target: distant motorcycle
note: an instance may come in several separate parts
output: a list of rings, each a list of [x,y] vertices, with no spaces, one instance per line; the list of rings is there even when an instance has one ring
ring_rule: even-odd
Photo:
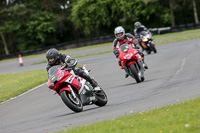
[[[143,31],[140,33],[140,37],[141,43],[140,41],[142,49],[146,51],[148,53],[146,54],[150,54],[153,50],[154,53],[157,53],[157,50],[155,46],[154,42],[152,38],[152,34],[149,32]]]
[[[144,69],[142,61],[140,58],[140,55],[139,55],[137,50],[133,48],[132,48],[131,44],[129,44],[126,42],[122,44],[119,49],[119,60],[120,60],[123,67],[128,74],[135,79],[137,83],[139,83],[143,81],[144,81],[145,77],[144,79]]]
[[[65,104],[67,106],[72,110],[75,112],[80,112],[83,110],[83,106],[88,105],[94,104],[98,106],[105,106],[107,103],[107,98],[106,94],[100,86],[99,86],[97,90],[93,90],[95,89],[90,85],[91,84],[84,79],[76,75],[75,74],[73,69],[76,67],[73,67],[65,67],[68,65],[64,64],[63,66],[59,65],[54,66],[49,69],[48,74],[48,82],[47,84],[48,88],[49,88],[57,92],[57,94],[59,94],[62,100]],[[81,67],[89,76],[89,71],[87,70],[85,66]],[[72,60],[71,59],[70,64],[75,64],[75,66],[76,66],[77,62],[76,60]]]

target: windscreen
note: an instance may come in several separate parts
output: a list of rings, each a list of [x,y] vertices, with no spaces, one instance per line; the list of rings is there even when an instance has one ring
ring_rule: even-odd
[[[55,65],[57,66],[52,66],[48,71],[48,76],[50,81],[53,83],[58,80],[57,79],[58,68],[62,66],[58,65]]]
[[[120,46],[120,50],[124,52],[128,52],[129,48],[129,47],[128,43],[124,43]]]

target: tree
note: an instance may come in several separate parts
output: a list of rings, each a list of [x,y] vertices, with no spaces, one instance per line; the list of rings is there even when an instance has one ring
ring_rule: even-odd
[[[7,44],[5,40],[5,38],[4,34],[1,30],[0,28],[0,36],[2,40],[2,42],[4,46],[4,48],[6,55],[10,54]],[[0,4],[0,8],[3,10],[6,10],[7,6],[6,2],[7,4],[7,1],[6,0],[2,0]],[[0,25],[1,27],[2,23],[0,20]],[[1,19],[3,19],[3,17],[0,18]],[[6,19],[5,17],[4,19]],[[1,52],[1,51],[0,50],[0,52]]]
[[[199,23],[198,15],[196,6],[196,2],[197,1],[193,0],[193,7],[194,13],[195,23]]]
[[[128,32],[132,31],[134,28],[134,22],[137,21],[141,21],[141,22],[149,27],[151,26],[154,27],[163,26],[169,23],[169,16],[168,9],[163,7],[160,1],[148,1],[146,2],[138,0],[84,0],[79,0],[75,2],[74,2],[72,6],[72,10],[71,19],[77,30],[82,31],[86,38],[87,37],[93,37],[102,35],[113,34],[113,31],[115,27],[120,25],[124,27]]]
[[[6,43],[4,35],[0,30],[0,35],[2,39],[2,43],[3,42],[6,55],[9,55],[10,53],[8,49],[7,43]]]
[[[175,26],[175,19],[174,15],[173,2],[174,4],[173,0],[169,0],[170,13],[171,17],[171,26]]]
[[[55,42],[54,39],[52,32],[53,33],[55,32],[56,24],[54,20],[57,16],[53,13],[46,11],[43,10],[42,2],[37,2],[37,0],[29,0],[24,2],[20,1],[21,4],[15,3],[13,3],[18,1],[14,1],[9,7],[5,9],[0,11],[1,20],[0,22],[1,26],[0,24],[1,37],[5,45],[6,43],[7,45],[7,49],[13,52],[29,50],[42,47],[43,45],[44,47],[46,43],[51,43]],[[6,52],[7,55],[10,52]],[[6,48],[5,51],[7,51]]]

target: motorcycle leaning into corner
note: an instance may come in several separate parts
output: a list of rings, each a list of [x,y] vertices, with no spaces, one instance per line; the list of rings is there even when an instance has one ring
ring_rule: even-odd
[[[139,37],[140,39],[140,43],[143,51],[144,50],[145,50],[147,54],[151,54],[152,50],[154,53],[157,53],[157,50],[155,46],[154,42],[152,38],[152,33],[144,31],[142,31],[139,36],[141,37]]]
[[[126,42],[122,44],[119,48],[119,59],[121,62],[123,68],[129,75],[135,79],[137,83],[139,83],[143,81],[144,81],[145,77],[144,79],[144,70],[143,63],[137,50],[133,48],[131,44],[129,44]]]
[[[80,112],[83,110],[83,106],[88,105],[94,104],[98,106],[105,106],[107,103],[107,97],[103,89],[99,86],[97,90],[93,90],[95,89],[84,79],[76,75],[75,76],[74,70],[77,64],[77,60],[71,60],[69,64],[65,63],[64,65],[58,65],[51,67],[48,71],[48,80],[47,84],[48,88],[54,90],[61,98],[65,105],[75,112]],[[89,71],[87,70],[85,66],[84,66],[80,68],[85,71],[85,73],[89,75]]]

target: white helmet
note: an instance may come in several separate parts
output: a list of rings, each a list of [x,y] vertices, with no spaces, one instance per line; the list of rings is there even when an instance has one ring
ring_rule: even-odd
[[[121,26],[119,26],[115,28],[114,33],[116,38],[121,39],[125,36],[125,31],[123,27]]]

